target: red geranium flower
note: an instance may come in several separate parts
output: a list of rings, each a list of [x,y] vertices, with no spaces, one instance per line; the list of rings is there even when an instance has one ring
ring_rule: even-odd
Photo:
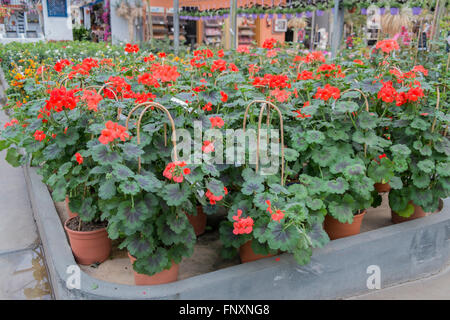
[[[34,134],[34,136],[35,140],[40,141],[44,140],[46,138],[46,134],[42,131],[40,130],[36,130]]]
[[[80,153],[76,152],[78,153],[75,153],[76,161],[79,162],[77,163],[81,165],[82,164],[84,160]]]
[[[237,215],[233,216],[233,220],[235,221],[233,224],[234,229],[232,233],[236,235],[241,234],[250,234],[252,231],[254,223],[253,219],[250,217],[245,218],[241,218],[242,210],[238,209],[237,211]]]
[[[225,92],[221,91],[220,92],[221,96],[221,100],[222,102],[226,102],[228,100],[228,96]]]

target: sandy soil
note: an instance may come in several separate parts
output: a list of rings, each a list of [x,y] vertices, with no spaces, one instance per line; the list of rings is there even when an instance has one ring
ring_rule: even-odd
[[[179,280],[206,273],[239,264],[239,258],[230,261],[222,259],[220,255],[221,244],[217,227],[220,220],[220,216],[208,216],[208,228],[207,232],[199,237],[192,256],[184,259],[180,265],[179,276]],[[132,266],[125,250],[118,250],[118,241],[113,241],[113,247],[110,259],[98,265],[88,266],[80,266],[81,269],[93,277],[110,282],[122,284],[134,285],[134,278]],[[383,195],[383,202],[381,206],[377,208],[370,208],[364,218],[363,223],[361,228],[361,232],[365,232],[392,224],[390,220],[391,219],[390,210],[388,203],[387,194]],[[68,218],[68,214],[64,202],[55,203],[55,205],[62,223]]]

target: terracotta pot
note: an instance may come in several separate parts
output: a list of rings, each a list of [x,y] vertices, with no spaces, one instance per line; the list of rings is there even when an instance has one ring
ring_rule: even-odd
[[[251,246],[252,240],[248,241],[239,248],[239,252],[241,263],[245,263],[265,258],[274,256],[274,254],[270,254],[266,255],[256,254],[253,250]]]
[[[390,191],[391,189],[391,185],[390,187],[389,183],[375,183],[374,186],[375,190],[379,193],[385,193]]]
[[[69,203],[69,198],[66,194],[65,203],[66,211],[68,212],[69,218],[69,219],[74,217],[78,216],[78,213],[75,213],[70,210]]]
[[[199,205],[197,207],[197,215],[193,215],[186,213],[185,213],[191,225],[193,226],[196,236],[198,236],[204,233],[205,231],[206,226],[207,218],[206,214],[203,211],[203,207]]]
[[[391,221],[395,224],[420,218],[433,214],[437,213],[441,211],[443,207],[443,203],[442,199],[439,199],[439,206],[437,210],[433,212],[426,212],[423,210],[421,206],[415,205],[412,201],[408,202],[414,206],[414,213],[409,217],[403,217],[397,214],[395,211],[391,210]]]
[[[78,263],[84,265],[89,265],[95,263],[100,263],[108,259],[111,251],[111,239],[108,238],[108,234],[105,228],[92,231],[76,231],[72,230],[67,227],[68,222],[74,218],[70,218],[65,221],[64,227],[68,235],[73,254]]]
[[[358,214],[353,217],[353,221],[351,224],[347,223],[341,223],[336,219],[329,215],[325,216],[324,224],[324,228],[328,235],[331,240],[337,239],[354,235],[359,234],[362,221],[366,213],[366,209],[362,213]]]
[[[167,269],[155,274],[151,276],[143,274],[138,273],[133,270],[134,274],[135,284],[138,285],[155,285],[168,283],[177,281],[179,269],[179,265],[172,262],[171,268],[167,270]],[[136,260],[136,258],[127,253],[132,265]]]

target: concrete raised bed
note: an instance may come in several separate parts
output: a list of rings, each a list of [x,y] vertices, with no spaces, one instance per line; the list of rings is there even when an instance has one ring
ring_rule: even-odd
[[[441,212],[424,218],[385,227],[354,236],[333,241],[324,248],[314,251],[311,263],[305,266],[298,266],[290,254],[281,255],[279,261],[270,258],[235,266],[163,285],[151,286],[134,286],[111,283],[92,278],[81,270],[81,289],[67,289],[66,281],[70,274],[66,273],[68,267],[76,264],[50,194],[33,167],[24,169],[31,201],[44,249],[54,293],[57,299],[243,299],[339,299],[369,292],[367,285],[368,274],[366,269],[372,265],[380,266],[381,274],[381,288],[404,282],[418,279],[438,272],[450,262],[450,198],[444,199],[444,207]]]

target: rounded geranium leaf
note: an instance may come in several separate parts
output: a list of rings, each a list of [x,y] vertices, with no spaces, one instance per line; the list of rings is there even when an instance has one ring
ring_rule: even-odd
[[[105,200],[110,199],[116,195],[116,192],[115,179],[107,179],[109,180],[104,180],[100,185],[98,194],[100,198]]]
[[[332,201],[328,206],[329,211],[332,216],[339,221],[343,223],[352,223],[353,219],[353,213],[355,200],[349,195],[347,193],[339,202],[335,201]]]
[[[296,228],[292,225],[287,227],[282,223],[271,221],[268,228],[267,235],[267,241],[270,248],[274,250],[278,249],[284,251],[289,251],[294,249],[300,237],[300,235]]]
[[[349,186],[347,182],[347,181],[340,177],[339,177],[335,180],[331,180],[325,183],[327,190],[331,193],[338,194],[342,194],[347,190]]]
[[[177,206],[182,205],[183,202],[187,201],[188,198],[190,193],[189,192],[188,188],[186,185],[180,186],[181,185],[177,183],[175,184],[168,184],[163,188],[163,192],[162,194],[164,199],[169,206]]]
[[[119,188],[121,191],[122,192],[127,195],[135,195],[139,193],[140,192],[140,188],[138,184],[136,182],[132,181],[124,181],[120,183]]]
[[[418,168],[422,171],[426,173],[430,173],[434,170],[435,166],[434,161],[430,160],[431,159],[428,159],[420,161],[417,164]]]
[[[310,144],[317,143],[315,144],[320,144],[325,140],[325,136],[322,132],[315,130],[310,130],[306,132],[305,136],[305,140]]]
[[[262,192],[264,191],[264,187],[261,183],[249,181],[246,181],[243,185],[241,191],[242,193],[246,195],[250,195]]]
[[[133,171],[126,166],[121,164],[120,164],[117,163],[113,165],[113,172],[114,176],[120,180],[126,180],[129,178],[134,176],[134,175]]]

